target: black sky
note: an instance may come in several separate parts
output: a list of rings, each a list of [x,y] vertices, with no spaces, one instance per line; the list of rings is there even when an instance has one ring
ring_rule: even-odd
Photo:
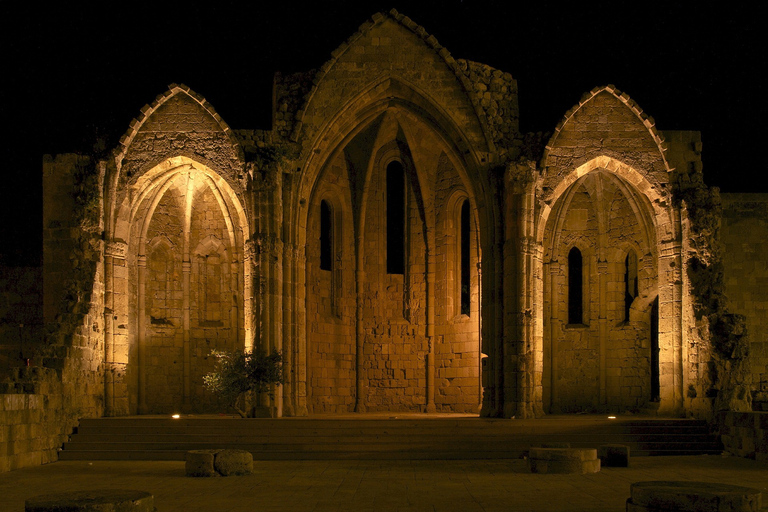
[[[114,146],[142,107],[175,83],[184,83],[208,99],[232,128],[269,128],[273,72],[304,71],[321,66],[333,50],[375,13],[394,7],[424,27],[456,57],[482,62],[511,73],[518,80],[522,131],[551,131],[566,111],[593,87],[610,83],[629,94],[661,129],[702,131],[705,181],[725,192],[768,191],[759,162],[763,142],[758,121],[766,118],[764,22],[748,4],[713,2],[568,2],[537,2],[449,0],[429,2],[325,1],[211,2],[203,6],[193,3],[103,2],[85,7],[63,2],[45,9],[38,3],[23,6],[0,0],[1,57],[0,114],[3,120],[2,168],[2,252],[7,262],[34,261],[39,255],[41,216],[40,182],[42,154],[89,152],[98,136]]]

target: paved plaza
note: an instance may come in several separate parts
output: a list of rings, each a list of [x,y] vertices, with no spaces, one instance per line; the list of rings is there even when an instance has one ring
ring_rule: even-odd
[[[682,480],[726,483],[757,488],[763,492],[763,509],[768,511],[768,465],[736,457],[703,455],[699,456],[633,457],[629,468],[603,468],[599,473],[584,475],[529,474],[524,460],[424,461],[256,461],[253,475],[239,477],[195,478],[185,477],[184,462],[154,462],[80,461],[62,462],[0,474],[0,510],[10,512],[23,511],[25,499],[42,494],[106,488],[143,490],[154,494],[157,512],[165,512],[346,511],[418,512],[429,511],[624,511],[632,482],[652,480]]]

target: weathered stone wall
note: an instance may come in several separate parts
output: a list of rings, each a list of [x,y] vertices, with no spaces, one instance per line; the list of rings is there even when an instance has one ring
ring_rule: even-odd
[[[372,97],[378,94],[377,89],[367,90],[385,75],[395,78],[416,89],[407,93],[413,101],[421,101],[416,95],[424,94],[452,118],[456,125],[464,128],[470,147],[481,152],[486,146],[486,135],[478,122],[479,107],[467,93],[475,89],[459,68],[456,60],[426,30],[396,11],[386,14],[376,14],[372,21],[361,25],[360,30],[333,52],[331,60],[324,64],[314,77],[315,87],[306,95],[306,103],[296,115],[303,140],[313,141],[319,131],[336,117],[349,100],[360,94]]]
[[[74,424],[71,413],[66,410],[65,405],[64,387],[56,371],[38,367],[26,368],[16,369],[10,377],[10,382],[0,383],[0,472],[58,461],[58,451],[70,433]]]
[[[721,194],[722,202],[722,221],[720,234],[723,247],[723,259],[725,283],[725,291],[731,307],[734,312],[744,315],[750,342],[749,346],[752,380],[753,406],[768,405],[768,194]]]
[[[726,451],[735,455],[752,459],[762,462],[768,462],[768,412],[739,412],[730,411],[719,413],[717,417],[722,443]]]
[[[43,285],[42,280],[42,267],[0,267],[0,379],[6,376],[12,367],[24,365],[26,360],[34,357],[36,351],[42,344],[44,334],[42,312]]]
[[[242,179],[242,150],[234,134],[207,101],[186,86],[172,84],[165,93],[157,97],[153,103],[142,108],[140,117],[132,121],[130,128],[120,141],[124,149],[119,156],[120,173],[119,180],[120,186],[132,181],[141,174],[170,157],[183,155],[223,172],[223,177],[233,184]]]
[[[353,412],[356,395],[356,357],[355,326],[356,304],[355,273],[355,256],[353,230],[353,216],[350,203],[350,184],[341,160],[326,169],[318,184],[315,195],[309,206],[307,257],[308,383],[308,408],[311,413]],[[331,215],[331,249],[332,263],[330,270],[320,269],[320,215],[321,201],[327,201]]]
[[[479,278],[477,271],[479,260],[479,241],[474,214],[470,213],[469,248],[469,314],[462,313],[460,256],[461,233],[461,208],[465,200],[470,202],[465,186],[446,155],[442,154],[438,162],[435,187],[436,221],[435,255],[436,267],[435,294],[437,304],[435,316],[435,365],[436,387],[435,406],[437,411],[448,412],[477,412],[480,404],[479,289]]]
[[[43,267],[45,339],[30,358],[34,366],[15,369],[0,386],[0,471],[56,461],[58,450],[80,417],[99,417],[103,412],[104,377],[103,324],[103,292],[102,189],[105,170],[89,158],[75,155],[61,155],[53,159],[46,157],[43,164],[44,226],[44,254]]]

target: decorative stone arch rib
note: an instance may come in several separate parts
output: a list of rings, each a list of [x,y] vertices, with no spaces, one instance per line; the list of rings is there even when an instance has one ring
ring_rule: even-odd
[[[143,346],[146,326],[144,301],[148,251],[153,247],[165,247],[179,253],[184,299],[182,326],[185,338],[184,354],[188,354],[190,276],[195,254],[214,252],[222,257],[222,270],[229,277],[226,302],[233,301],[229,321],[230,339],[243,348],[250,348],[253,342],[251,314],[253,292],[245,261],[249,225],[245,210],[236,193],[225,179],[212,168],[185,156],[175,156],[166,159],[140,176],[120,194],[122,201],[116,205],[108,231],[111,244],[126,250],[107,253],[105,290],[106,310],[105,354],[107,367],[127,370],[106,372],[106,414],[114,416],[142,412],[147,391],[142,366],[146,364]],[[216,237],[209,236],[190,247],[190,222],[193,215],[193,202],[204,194],[211,194],[210,204],[219,211],[225,227]],[[181,233],[176,244],[165,236],[148,238],[150,223],[160,203],[170,189],[179,199]],[[189,399],[189,385],[187,381],[183,395]],[[189,356],[185,355],[184,365],[188,365]],[[185,376],[190,374],[185,366]],[[131,365],[137,369],[131,372]]]
[[[469,80],[461,70],[457,62],[446,48],[439,44],[436,38],[428,33],[424,28],[393,8],[387,13],[380,12],[374,15],[371,20],[362,24],[357,31],[336,49],[332,53],[332,57],[322,65],[314,79],[314,85],[306,97],[305,105],[297,114],[298,121],[295,125],[291,138],[294,142],[300,140],[306,112],[316,93],[323,85],[324,78],[335,65],[341,55],[353,47],[357,40],[373,27],[387,19],[393,19],[420,38],[426,45],[435,51],[438,57],[455,75],[466,96],[471,102],[480,124],[483,133],[489,145],[489,152],[494,150],[486,117],[478,99],[472,94],[473,87]]]
[[[561,269],[545,261],[548,250],[558,250],[547,247],[555,242],[545,239],[546,232],[558,230],[548,226],[551,222],[561,223],[560,214],[564,211],[562,201],[567,200],[569,193],[581,178],[593,172],[607,172],[614,178],[632,207],[640,223],[644,238],[652,252],[658,271],[657,288],[660,300],[660,316],[662,320],[659,330],[661,381],[661,399],[659,411],[668,414],[680,414],[683,404],[683,386],[682,305],[680,299],[682,292],[680,271],[682,259],[681,246],[679,242],[679,222],[675,222],[676,212],[664,199],[640,171],[613,158],[602,155],[587,162],[565,175],[553,190],[547,203],[542,205],[537,217],[535,232],[536,244],[542,248],[541,256],[534,258],[534,272],[544,276],[547,265],[550,272],[560,273]],[[550,313],[542,310],[545,295],[553,292],[544,289],[542,280],[535,289],[536,318],[541,319]],[[540,320],[535,323],[537,332],[533,335],[537,345],[534,350],[541,352],[547,335],[543,330],[543,324]],[[533,402],[542,400],[542,395],[534,390]],[[645,257],[647,252],[636,248],[638,257]],[[648,297],[650,305],[655,297]],[[536,361],[543,363],[543,358],[536,358]]]

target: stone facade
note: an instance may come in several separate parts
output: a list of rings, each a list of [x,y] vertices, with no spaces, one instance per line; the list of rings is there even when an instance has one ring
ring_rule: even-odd
[[[722,194],[723,207],[721,240],[724,247],[725,281],[726,292],[734,311],[745,316],[747,329],[750,339],[750,368],[752,379],[753,400],[763,406],[762,410],[768,411],[768,316],[768,253],[768,194]]]
[[[422,27],[394,10],[368,20],[316,71],[275,77],[272,130],[232,130],[207,100],[184,85],[174,85],[142,109],[114,150],[105,158],[64,155],[44,160],[45,213],[44,316],[56,328],[39,361],[59,371],[63,384],[87,390],[66,411],[96,415],[218,411],[220,407],[202,388],[202,376],[212,368],[211,350],[281,350],[285,380],[267,403],[275,415],[377,411],[474,412],[497,417],[532,417],[550,413],[646,411],[711,418],[718,395],[733,401],[745,383],[710,369],[744,366],[744,353],[722,349],[723,336],[710,329],[730,318],[725,307],[711,305],[698,277],[720,264],[711,216],[718,195],[702,183],[701,140],[696,132],[662,132],[628,95],[609,85],[586,92],[549,135],[520,133],[516,81],[509,73],[453,56]]]

